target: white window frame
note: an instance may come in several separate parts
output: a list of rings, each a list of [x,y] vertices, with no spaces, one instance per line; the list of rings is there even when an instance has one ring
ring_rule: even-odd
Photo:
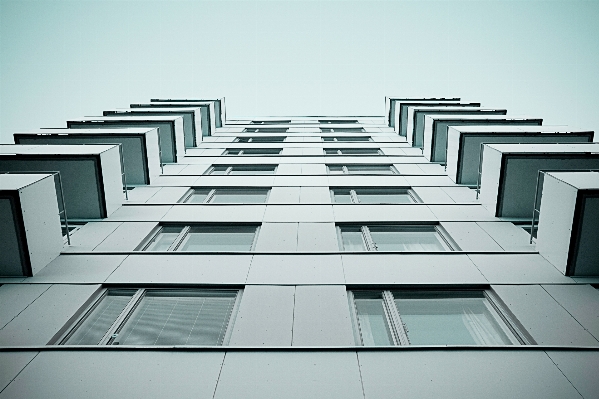
[[[328,174],[339,174],[337,173],[331,173],[330,171],[330,167],[332,166],[341,167],[342,169],[342,174],[355,175],[360,175],[361,173],[350,172],[347,166],[348,165],[328,164],[326,165]],[[389,174],[399,174],[399,173],[393,164],[363,164],[365,166],[388,166],[391,173]],[[359,165],[354,164],[349,166],[362,166],[362,164]],[[367,174],[369,175],[373,175],[375,174],[369,173]],[[388,174],[383,174],[386,175]]]
[[[395,303],[395,299],[393,295],[393,291],[403,291],[399,289],[392,290],[347,290],[350,312],[356,345],[364,346],[358,318],[358,313],[356,305],[356,299],[354,293],[369,293],[377,295],[380,294],[383,305],[383,309],[387,325],[391,331],[392,345],[397,346],[410,346],[409,333],[406,326],[401,319],[401,315]],[[534,340],[520,324],[503,303],[496,293],[489,289],[419,289],[413,291],[425,293],[443,293],[447,298],[458,297],[460,293],[471,292],[481,292],[490,306],[489,310],[510,340],[513,345],[533,345],[537,343]]]
[[[151,233],[146,238],[138,247],[137,251],[154,252],[149,249],[157,237],[161,234],[164,227],[181,227],[181,230],[177,236],[167,249],[166,251],[154,251],[157,252],[178,252],[181,245],[185,242],[193,226],[204,226],[223,225],[216,223],[197,223],[192,225],[160,225]],[[230,226],[233,231],[235,226],[251,226],[255,227],[253,241],[249,250],[249,252],[254,251],[259,233],[260,229],[260,225],[248,224],[231,225],[227,224],[225,226]],[[194,251],[184,251],[187,252],[196,252]],[[204,252],[211,252],[209,251],[201,251]]]
[[[359,195],[358,195],[356,190],[374,190],[372,191],[381,190],[392,190],[405,191],[405,195],[407,195],[412,199],[413,203],[422,203],[422,200],[417,195],[411,188],[395,187],[363,187],[355,189],[351,188],[336,187],[334,188],[330,188],[331,198],[333,204],[343,204],[335,202],[335,190],[344,190],[349,191],[350,196],[350,200],[352,204],[362,204],[359,199]],[[394,203],[380,203],[383,204],[396,204]]]
[[[362,138],[366,138],[366,140],[343,140],[345,139],[352,136],[337,136],[331,137],[325,136],[321,136],[322,141],[325,142],[341,142],[345,143],[356,142],[373,142],[372,137],[368,136],[356,136]],[[333,139],[331,140],[327,140],[328,138]]]
[[[204,200],[200,203],[194,203],[197,204],[207,204],[212,203],[219,190],[238,190],[242,191],[247,189],[248,190],[262,190],[266,191],[266,197],[264,203],[267,203],[272,189],[271,187],[218,187],[216,188],[208,189],[209,191]],[[188,203],[187,201],[192,198],[197,190],[205,189],[207,188],[190,188],[185,194],[177,203]],[[242,202],[231,202],[231,204],[246,204],[248,203]],[[253,204],[261,204],[259,203],[250,203]]]
[[[260,166],[274,166],[272,175],[276,174],[277,169],[278,165],[249,165],[211,165],[209,169],[205,172],[205,175],[212,175],[212,174],[216,167],[224,167],[226,166],[225,173],[222,174],[225,175],[230,175],[234,168],[239,166],[248,167],[248,171],[262,171],[257,167]]]
[[[253,143],[254,141],[257,143],[278,143],[283,142],[285,141],[287,137],[283,136],[276,136],[268,137],[270,136],[266,136],[262,137],[237,137],[235,141],[235,142],[246,143]],[[279,139],[281,138],[284,140],[267,140],[270,138],[275,138]]]
[[[273,156],[280,155],[283,149],[279,148],[265,149],[266,150],[278,150],[278,153],[260,154],[258,154],[246,153],[246,149],[244,149],[240,148],[240,149],[231,148],[229,149],[225,149],[223,155],[238,156]],[[257,149],[252,148],[247,150],[258,150],[258,149],[262,150],[262,148],[255,148]],[[231,153],[231,151],[236,151],[236,153]]]
[[[211,293],[220,292],[235,293],[235,301],[227,320],[227,329],[221,343],[215,346],[223,346],[229,343],[240,301],[243,293],[243,289],[229,289],[225,288],[217,289],[191,288],[142,288],[116,287],[113,289],[120,289],[124,290],[128,289],[137,290],[134,294],[99,342],[97,346],[115,345],[114,343],[117,338],[119,333],[126,325],[130,317],[141,302],[147,292],[153,290],[168,291],[172,291],[174,296],[180,291],[193,291]],[[67,324],[58,335],[58,336],[50,341],[47,345],[70,345],[66,343],[70,338],[81,326],[86,319],[87,319],[106,297],[111,288],[103,288],[92,297],[79,311],[74,321]]]
[[[410,224],[374,224],[370,226],[383,227],[389,227],[397,229],[402,227],[411,228],[415,227],[430,228],[439,238],[439,240],[446,251],[460,251],[459,246],[454,242],[443,228],[438,224],[424,224],[412,223]],[[343,244],[342,231],[344,227],[348,227],[359,228],[361,232],[365,251],[378,251],[377,245],[373,239],[368,225],[355,224],[349,223],[344,223],[336,226],[339,247],[341,251],[346,251]],[[423,252],[421,251],[396,251],[399,252]],[[424,251],[427,252],[438,252],[436,251]]]
[[[338,149],[332,148],[325,148],[323,149],[324,155],[331,155],[360,156],[376,156],[383,155],[383,154],[380,148],[342,148]],[[360,153],[349,154],[342,152],[345,151],[349,151],[356,150],[366,150],[364,151],[376,150],[376,153],[364,153],[360,154]],[[336,153],[335,154],[327,153],[327,151],[336,151]]]

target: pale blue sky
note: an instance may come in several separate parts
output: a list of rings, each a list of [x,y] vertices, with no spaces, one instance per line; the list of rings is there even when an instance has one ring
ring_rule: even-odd
[[[13,131],[46,127],[64,127],[66,119],[100,114],[103,109],[128,106],[131,102],[145,102],[154,97],[226,97],[228,117],[251,115],[383,115],[385,95],[404,96],[457,96],[493,107],[506,107],[511,114],[544,117],[549,124],[565,124],[599,131],[598,93],[599,82],[599,1],[590,1],[156,1],[0,1],[0,141],[10,142]]]

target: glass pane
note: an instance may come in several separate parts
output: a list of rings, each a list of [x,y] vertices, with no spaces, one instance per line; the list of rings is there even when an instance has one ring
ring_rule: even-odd
[[[230,315],[235,302],[236,292],[224,293],[216,295],[199,291],[184,291],[149,290],[141,301],[113,344],[128,345],[221,345],[225,335]]]
[[[324,149],[325,154],[328,155],[338,155],[338,150],[336,149]]]
[[[433,227],[418,227],[404,226],[400,227],[392,226],[373,226],[369,227],[371,236],[378,250],[383,251],[444,251],[449,249],[442,243],[441,239]]]
[[[393,345],[393,341],[390,329],[387,320],[384,309],[382,298],[356,298],[355,301],[358,323],[363,345],[368,346],[372,346]]]
[[[341,165],[328,165],[328,169],[330,174],[343,174],[343,166]]]
[[[481,292],[471,293],[465,292],[443,293],[420,293],[400,292],[394,293],[395,302],[403,322],[407,328],[410,344],[415,345],[508,345],[512,343],[499,321],[498,316]]]
[[[370,141],[370,138],[368,137],[358,136],[354,137],[348,136],[344,136],[346,137],[337,137],[337,141],[344,142],[365,142]]]
[[[179,247],[178,251],[208,251],[212,252],[227,251],[250,251],[253,243],[256,230],[256,226],[193,226],[187,236]]]
[[[331,142],[336,141],[334,137],[322,137],[322,140],[326,142]]]
[[[243,166],[234,166],[230,174],[233,175],[259,175],[274,174],[275,166],[257,166],[253,167]]]
[[[392,174],[394,173],[389,165],[349,165],[347,167],[349,173],[360,174]]]
[[[192,194],[184,201],[187,203],[203,203],[207,196],[211,190],[209,189],[194,189]]]
[[[347,155],[379,155],[379,153],[378,149],[369,149],[357,148],[355,149],[343,149],[341,150],[342,154]]]
[[[341,230],[341,233],[343,248],[344,251],[363,251],[366,249],[364,243],[363,236],[360,227],[348,227],[344,226]]]
[[[151,240],[145,251],[167,251],[168,249],[173,243],[178,236],[182,229],[182,226],[167,226],[161,228],[160,232]]]
[[[275,155],[280,154],[281,150],[282,149],[278,149],[274,148],[276,149],[245,149],[243,153],[245,155]]]
[[[350,190],[346,190],[337,189],[333,190],[334,200],[335,203],[352,203],[351,199]]]
[[[355,190],[358,197],[360,203],[390,203],[394,204],[413,203],[414,201],[410,195],[408,194],[406,190],[363,189],[362,189]]]
[[[213,203],[265,203],[267,198],[268,190],[266,189],[217,189],[215,194],[210,202]]]
[[[65,343],[67,345],[97,345],[108,330],[119,316],[137,290],[109,290],[107,294],[81,324]]]

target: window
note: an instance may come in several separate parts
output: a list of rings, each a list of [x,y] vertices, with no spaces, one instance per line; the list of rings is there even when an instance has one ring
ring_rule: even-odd
[[[205,173],[211,175],[263,175],[274,174],[276,170],[277,165],[214,165]]]
[[[325,155],[382,155],[381,150],[376,148],[347,148],[341,149],[329,148],[325,148],[324,151]]]
[[[160,226],[157,232],[154,232],[141,246],[142,251],[169,251],[214,252],[226,252],[249,251],[253,249],[258,229],[258,225],[202,224],[200,225],[168,225]]]
[[[341,124],[356,123],[359,121],[355,120],[334,120],[324,119],[322,120],[318,120],[319,123],[324,124]]]
[[[370,164],[366,164],[360,165],[353,164],[351,165],[327,165],[327,167],[329,174],[398,174],[397,170],[391,165]]]
[[[99,298],[82,316],[59,343],[65,345],[221,345],[228,339],[229,322],[239,295],[239,290],[171,289],[106,289]]]
[[[365,136],[354,136],[356,137],[348,136],[341,136],[337,137],[322,137],[323,142],[368,142],[372,141],[371,137]]]
[[[352,311],[359,344],[367,346],[408,345],[506,345],[534,343],[518,329],[508,311],[500,306],[500,302],[492,292],[484,290],[433,291],[398,290],[396,291],[355,291],[347,293],[353,306]]]
[[[265,203],[271,188],[196,188],[191,190],[178,202],[193,203],[240,203],[244,204],[251,203]]]
[[[291,123],[291,120],[270,120],[268,121],[251,121],[251,124],[272,125],[275,124],[286,124]]]
[[[333,188],[331,191],[333,203],[352,203],[357,204],[361,203],[368,204],[403,204],[421,202],[414,192],[412,190],[403,188],[360,188],[356,189],[342,188]]]
[[[236,142],[249,143],[261,143],[278,142],[282,142],[287,138],[284,136],[267,136],[263,137],[240,137],[236,139]]]
[[[257,133],[284,133],[288,131],[288,128],[246,128],[242,131],[244,132]]]
[[[420,252],[437,251],[449,251],[457,247],[453,242],[450,246],[449,240],[444,235],[440,233],[440,228],[435,225],[401,225],[341,225],[337,226],[341,250],[346,251],[416,251]]]
[[[339,127],[335,128],[320,128],[321,132],[326,133],[334,133],[341,132],[356,133],[365,132],[365,128],[348,128]]]
[[[281,153],[282,149],[278,148],[244,148],[242,149],[226,149],[223,155],[255,155],[259,156],[278,155]]]

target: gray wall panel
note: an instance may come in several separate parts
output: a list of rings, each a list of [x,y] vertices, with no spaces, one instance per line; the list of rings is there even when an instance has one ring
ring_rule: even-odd
[[[543,288],[569,313],[590,333],[599,341],[599,291],[590,285],[544,285]]]
[[[81,227],[71,235],[71,246],[65,246],[63,250],[65,252],[80,252],[84,251],[86,252],[91,251],[103,241],[120,226],[122,222],[106,222],[90,222]]]
[[[3,306],[0,306],[0,329],[2,329],[47,290],[50,288],[50,284],[8,284],[0,286],[0,302]]]
[[[439,187],[415,187],[414,191],[422,201],[424,203],[454,203],[453,199],[444,191]]]
[[[21,371],[39,352],[32,352],[28,351],[26,352],[0,352],[0,391],[1,393],[4,389]]]
[[[497,285],[492,287],[523,326],[540,345],[560,345],[564,346],[577,345],[583,346],[590,345],[597,346],[598,341],[587,331],[562,307],[539,285]]]
[[[447,187],[440,187],[446,193],[457,203],[464,203],[477,202],[476,197],[476,191],[467,187],[459,186],[451,186]]]
[[[297,255],[290,254],[286,255],[254,255],[248,277],[247,284],[277,284],[286,285],[309,284],[344,284],[345,280],[340,255]]]
[[[163,187],[154,195],[145,202],[148,203],[177,203],[185,194],[189,189],[189,187]]]
[[[295,286],[263,286],[247,285],[244,290],[229,345],[254,346],[290,346],[292,338],[293,312],[295,291]]]
[[[211,398],[215,389],[224,356],[224,352],[174,352],[108,351],[86,352],[84,357],[79,351],[41,352],[10,385],[0,394],[0,398],[111,398],[163,398],[167,397],[188,398]]]
[[[100,244],[93,251],[133,251],[154,229],[159,224],[156,222],[124,222]]]
[[[339,248],[336,230],[334,223],[299,223],[297,242],[297,251],[321,251],[336,252]]]
[[[310,206],[304,205],[287,206],[283,205],[268,205],[264,214],[264,222],[333,222],[333,209],[331,205],[314,205]]]
[[[255,251],[260,252],[264,251],[265,252],[273,251],[282,252],[295,252],[297,248],[298,236],[298,223],[263,223],[260,228],[259,234],[256,243]]]
[[[509,222],[478,222],[477,224],[484,230],[506,251],[536,251],[535,245],[529,243],[530,235],[521,228]]]
[[[481,205],[462,205],[457,204],[453,205],[429,205],[428,207],[438,220],[443,221],[496,221],[497,219],[486,209]]]
[[[273,187],[269,195],[268,199],[268,203],[298,204],[299,203],[300,193],[300,187]]]
[[[262,221],[266,207],[265,205],[221,205],[211,204],[199,205],[175,205],[162,217],[158,220],[165,222],[254,222],[258,223]]]
[[[33,345],[45,345],[65,324],[99,287],[99,285],[58,285],[54,284],[0,331],[0,346]]]
[[[229,352],[226,356],[214,398],[218,399],[244,397],[266,399],[307,399],[329,399],[333,398],[354,399],[363,399],[359,368],[355,352],[288,352],[284,353],[276,352]]]
[[[302,175],[306,176],[307,175],[324,175],[327,173],[325,164],[324,163],[320,163],[318,164],[302,164]]]
[[[378,352],[358,352],[365,399],[406,398],[533,398],[553,399],[580,398],[577,392],[543,351],[412,351]]]
[[[554,351],[547,351],[546,353],[580,394],[584,399],[593,399],[599,397],[599,380],[597,377],[597,370],[599,370],[599,352],[596,351],[590,352]]]
[[[300,188],[300,203],[305,204],[331,204],[331,199],[330,192],[328,187],[313,187],[305,186]]]
[[[344,285],[328,286],[324,285],[312,286],[296,286],[292,346],[354,346],[354,339],[346,290]]]
[[[28,281],[39,283],[103,283],[111,274],[123,261],[127,256],[126,254],[120,255],[106,255],[95,254],[91,255],[61,255]]]
[[[107,221],[158,221],[173,207],[169,205],[162,206],[148,205],[140,205],[138,206],[123,206],[113,213],[109,218],[105,219]]]
[[[504,250],[475,222],[444,222],[440,225],[446,230],[449,235],[457,244],[462,251],[493,251],[500,252]]]
[[[135,202],[139,202],[144,203],[158,191],[160,190],[160,187],[156,187],[140,186],[141,187],[136,187],[128,192],[129,199],[124,203]]]
[[[552,265],[541,256],[537,254],[468,254],[469,257],[489,282],[499,284],[516,284],[539,283],[572,283],[571,279],[564,276]]]

